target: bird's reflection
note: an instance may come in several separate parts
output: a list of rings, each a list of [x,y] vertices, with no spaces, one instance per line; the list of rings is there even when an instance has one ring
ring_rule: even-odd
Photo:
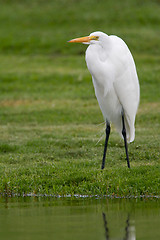
[[[104,225],[105,231],[106,240],[109,240],[109,230],[107,225],[106,214],[104,213],[102,213]]]
[[[135,227],[133,226],[131,226],[130,221],[130,216],[128,213],[128,216],[126,220],[125,233],[125,235],[123,239],[121,240],[136,240],[135,229]],[[107,220],[106,215],[103,211],[102,215],[104,224],[105,232],[105,238],[106,240],[110,240],[113,238],[110,238],[109,233],[109,229]],[[121,239],[116,239],[119,240]]]
[[[129,240],[129,231],[130,223],[130,219],[129,214],[126,221],[125,234],[124,240]]]

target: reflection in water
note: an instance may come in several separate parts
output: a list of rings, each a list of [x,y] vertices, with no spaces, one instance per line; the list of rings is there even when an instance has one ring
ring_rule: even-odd
[[[104,224],[105,232],[106,240],[109,240],[109,230],[107,226],[106,214],[104,213],[102,213]]]
[[[69,240],[73,239],[80,240],[139,240],[137,239],[146,240],[160,240],[160,199],[147,199],[146,201],[135,199],[77,199],[56,198],[50,197],[51,198],[42,197],[32,198],[28,197],[22,198],[4,198],[0,197],[0,240],[47,240]]]
[[[136,240],[135,230],[135,226],[131,226],[130,223],[130,216],[128,213],[128,216],[126,220],[125,235],[123,239],[124,240]],[[103,223],[104,221],[105,234],[106,240],[112,240],[109,237],[109,230],[107,221],[106,216],[107,215],[103,212],[102,211]]]

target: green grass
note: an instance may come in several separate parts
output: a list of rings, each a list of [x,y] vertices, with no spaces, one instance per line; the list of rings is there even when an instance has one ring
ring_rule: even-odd
[[[1,6],[0,25],[0,120],[0,192],[10,194],[14,193],[21,194],[26,193],[66,195],[66,194],[111,195],[121,196],[160,195],[160,100],[160,51],[159,44],[160,6],[159,1],[136,1],[132,0],[114,1],[95,1],[85,0],[79,1],[69,0],[53,1],[49,0],[45,1],[38,0],[34,1],[25,0],[9,1],[0,1]],[[94,30],[99,30],[122,37],[126,42],[131,50],[136,62],[141,88],[141,101],[136,121],[136,140],[128,146],[131,162],[131,170],[127,169],[123,141],[112,127],[106,162],[106,167],[103,172],[100,169],[103,150],[104,136],[104,121],[95,97],[90,75],[85,64],[84,55],[86,46],[79,44],[68,44],[67,40],[75,37],[87,35]]]

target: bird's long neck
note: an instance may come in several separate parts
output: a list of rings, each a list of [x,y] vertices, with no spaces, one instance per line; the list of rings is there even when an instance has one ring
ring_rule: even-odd
[[[107,92],[111,87],[112,83],[107,80],[110,79],[111,79],[110,74],[111,74],[109,61],[107,61],[110,53],[108,47],[105,45],[102,46],[101,44],[92,44],[87,48],[86,55],[86,60],[87,66],[93,78],[94,78],[95,84],[99,86],[105,92]]]
[[[87,48],[86,53],[86,60],[87,66],[91,74],[96,77],[97,74],[98,76],[102,73],[103,73],[104,68],[104,64],[108,58],[109,56],[109,52],[106,46],[99,44],[92,44]],[[98,80],[98,77],[97,78]]]

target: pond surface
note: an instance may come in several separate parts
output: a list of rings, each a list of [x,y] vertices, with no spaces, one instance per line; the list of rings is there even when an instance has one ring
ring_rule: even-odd
[[[48,239],[61,240],[123,240],[160,240],[160,199],[99,199],[87,198],[73,199],[67,198],[27,197],[22,198],[0,198],[0,239],[5,240],[44,240]]]

